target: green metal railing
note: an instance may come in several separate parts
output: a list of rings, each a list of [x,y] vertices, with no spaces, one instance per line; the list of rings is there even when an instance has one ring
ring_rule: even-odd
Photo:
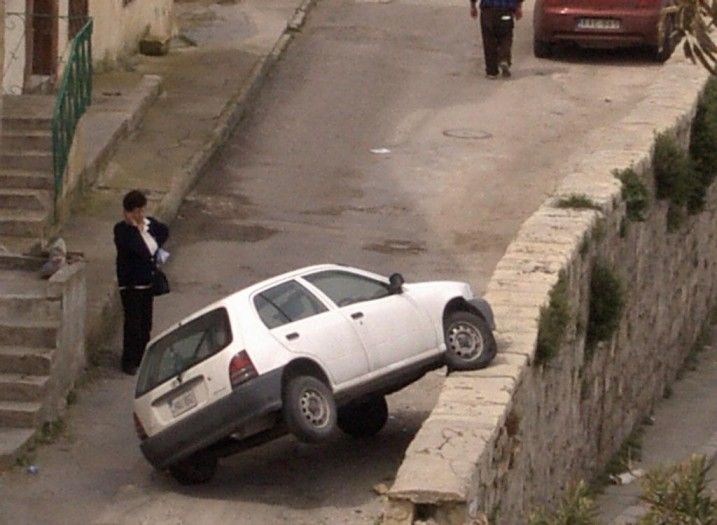
[[[71,42],[67,60],[58,89],[53,115],[52,130],[54,183],[56,200],[61,194],[65,170],[67,165],[70,150],[78,121],[91,103],[92,91],[92,59],[91,40],[93,25],[90,19],[76,35]]]

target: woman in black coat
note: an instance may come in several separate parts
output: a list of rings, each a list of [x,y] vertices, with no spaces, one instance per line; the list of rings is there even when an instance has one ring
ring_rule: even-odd
[[[168,227],[152,217],[144,217],[147,200],[142,192],[134,190],[126,194],[123,200],[124,220],[114,225],[114,240],[117,251],[116,266],[117,277],[124,314],[123,347],[121,363],[122,371],[134,376],[140,363],[151,333],[153,313],[153,299],[152,284],[154,271],[156,267],[155,255],[166,241],[169,234]]]

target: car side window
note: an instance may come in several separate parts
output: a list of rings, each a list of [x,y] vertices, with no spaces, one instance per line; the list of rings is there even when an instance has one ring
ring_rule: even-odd
[[[336,270],[331,270],[311,274],[303,277],[318,288],[330,298],[337,306],[341,307],[360,302],[383,298],[390,295],[388,284],[360,275]]]
[[[263,323],[270,329],[278,327],[290,322],[301,320],[328,310],[320,301],[298,282],[292,280],[266,290],[255,296],[254,305]]]

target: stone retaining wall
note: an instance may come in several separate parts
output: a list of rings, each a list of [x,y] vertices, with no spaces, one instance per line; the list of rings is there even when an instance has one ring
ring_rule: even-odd
[[[717,281],[717,185],[710,190],[705,212],[690,217],[677,232],[667,233],[667,203],[655,200],[651,161],[654,133],[668,131],[686,144],[699,93],[706,77],[703,71],[677,58],[663,68],[643,101],[616,126],[594,132],[592,150],[569,161],[566,176],[554,198],[547,200],[524,224],[496,268],[485,295],[495,308],[499,353],[493,365],[484,371],[451,374],[446,380],[436,406],[409,447],[390,492],[384,518],[386,524],[408,524],[429,519],[448,524],[481,523],[523,525],[536,506],[553,504],[566,486],[581,479],[591,479],[602,470],[674,378],[713,308]],[[620,327],[610,342],[599,344],[590,359],[584,353],[591,271],[596,261],[606,263],[626,285],[626,304]],[[560,353],[542,366],[534,362],[540,309],[545,305],[561,271],[566,276],[572,319]],[[612,171],[632,166],[654,193],[645,222],[628,222],[619,183]],[[554,205],[561,196],[585,195],[600,209],[560,209]]]

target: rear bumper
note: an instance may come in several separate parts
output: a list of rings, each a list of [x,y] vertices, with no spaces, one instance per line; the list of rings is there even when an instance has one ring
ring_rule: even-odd
[[[652,10],[601,10],[573,9],[561,7],[543,7],[540,12],[536,11],[534,23],[535,39],[546,42],[571,41],[590,46],[613,47],[641,45],[657,46],[659,41],[660,11]],[[620,21],[620,28],[612,30],[602,29],[577,29],[579,18],[615,19]]]
[[[140,448],[145,457],[155,468],[163,469],[192,454],[211,445],[272,413],[281,409],[281,383],[283,367],[262,375],[237,388],[229,395],[141,442]]]

